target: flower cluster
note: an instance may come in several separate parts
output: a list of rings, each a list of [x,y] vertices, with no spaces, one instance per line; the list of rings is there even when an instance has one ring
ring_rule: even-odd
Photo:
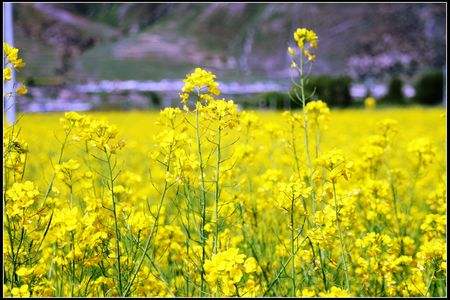
[[[11,217],[19,216],[20,217],[24,215],[24,211],[35,203],[39,194],[39,193],[32,181],[26,181],[23,183],[15,182],[12,187],[6,192],[7,207],[7,214]]]
[[[21,57],[20,59],[19,53],[19,49],[17,48],[12,47],[12,46],[5,42],[3,42],[3,48],[4,54],[8,60],[13,66],[16,70],[19,70],[25,67],[25,63]]]
[[[12,78],[12,73],[13,69],[18,71],[25,67],[25,63],[23,59],[19,55],[19,49],[11,46],[9,43],[3,42],[4,61],[6,61],[6,64],[3,69],[3,81],[10,81]],[[25,95],[28,91],[25,85],[22,82],[17,88],[16,86],[15,92],[20,95]]]
[[[227,128],[232,129],[238,125],[238,113],[236,104],[231,100],[220,99],[222,100],[214,100],[210,102],[207,106],[202,106],[199,110],[204,116],[205,120],[209,121],[218,122],[218,126],[222,129]]]
[[[213,256],[211,259],[206,261],[205,264],[206,280],[211,284],[215,286],[215,290],[216,294],[220,289],[225,296],[244,296],[239,294],[239,286],[245,274],[255,274],[259,269],[257,262],[253,257],[246,258],[246,254],[239,254],[239,249],[235,248],[231,248]],[[248,290],[250,286],[254,289],[259,289],[255,284],[250,275],[246,281],[247,281],[245,285]]]
[[[431,142],[428,138],[418,138],[412,141],[411,141],[409,145],[408,146],[408,150],[414,157],[415,155],[415,161],[417,161],[419,167],[425,166],[433,162],[435,155],[436,150],[435,149]]]
[[[220,95],[220,92],[218,84],[215,80],[216,76],[211,72],[200,68],[196,68],[191,74],[188,74],[184,80],[184,85],[180,94],[181,102],[186,105],[188,102],[190,96],[193,92],[198,99],[195,101],[208,102],[214,99],[214,97]]]
[[[305,28],[298,28],[294,33],[294,39],[305,57],[310,61],[314,61],[315,59],[315,55],[310,52],[310,49],[314,49],[317,48],[318,44],[318,37],[316,33],[312,30]],[[295,54],[291,49],[292,54]]]
[[[317,127],[324,126],[324,124],[328,119],[330,111],[326,103],[320,100],[315,100],[317,101],[311,101],[306,104],[305,109],[307,116],[308,119],[313,127]]]
[[[353,165],[353,161],[347,161],[344,156],[343,151],[339,149],[334,149],[318,157],[315,162],[317,165],[323,167],[329,172],[328,177],[331,182],[336,182],[338,178],[342,177],[348,181]]]

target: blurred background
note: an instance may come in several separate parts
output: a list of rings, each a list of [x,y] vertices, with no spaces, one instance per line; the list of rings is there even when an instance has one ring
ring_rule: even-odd
[[[28,66],[16,76],[29,86],[29,95],[17,98],[17,110],[23,111],[100,110],[155,109],[170,105],[178,105],[178,93],[185,75],[199,65],[216,73],[224,96],[232,98],[244,108],[261,108],[284,109],[293,105],[288,94],[291,88],[289,58],[286,48],[293,44],[292,35],[296,27],[306,27],[315,30],[320,38],[317,59],[313,66],[310,85],[317,87],[317,97],[336,107],[360,106],[367,96],[374,96],[380,105],[405,105],[417,103],[428,105],[445,104],[446,36],[446,3],[404,4],[336,4],[317,3],[307,4],[203,3],[199,4],[115,3],[13,3],[14,46],[19,47]]]

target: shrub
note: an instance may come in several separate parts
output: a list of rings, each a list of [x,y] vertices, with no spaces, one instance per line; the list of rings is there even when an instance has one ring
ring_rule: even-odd
[[[160,108],[162,104],[162,98],[158,93],[151,91],[149,92],[144,92],[143,94],[148,100],[148,108],[152,109],[153,108]]]
[[[248,96],[236,96],[235,99],[236,101],[242,109],[254,109],[259,108],[259,102],[257,98],[258,97]]]
[[[289,102],[290,104],[291,100],[288,94],[279,92],[268,92],[260,95],[260,102],[264,108],[265,107],[275,109],[284,109],[289,107]]]
[[[389,85],[387,94],[381,100],[385,103],[400,104],[404,104],[405,102],[405,98],[402,90],[403,86],[403,83],[401,79],[397,77],[393,77],[390,82]]]
[[[421,104],[429,105],[441,103],[443,99],[444,79],[443,72],[438,70],[432,70],[434,71],[429,71],[421,75],[415,84],[416,93],[415,97],[415,101]]]

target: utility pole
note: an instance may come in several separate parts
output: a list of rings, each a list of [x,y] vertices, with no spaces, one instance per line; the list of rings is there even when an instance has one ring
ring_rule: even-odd
[[[4,42],[8,42],[12,47],[14,42],[13,37],[13,24],[12,3],[7,2],[3,4],[3,13],[4,17],[3,22],[3,34]],[[15,122],[16,118],[15,95],[12,93],[4,99],[4,111],[6,111],[7,123],[12,124]],[[11,68],[11,80],[4,82],[4,92],[14,92],[15,73],[13,68]],[[5,64],[5,61],[2,62]]]
[[[443,83],[444,81],[443,88],[443,106],[446,107],[447,105],[447,69],[445,65],[443,68]]]

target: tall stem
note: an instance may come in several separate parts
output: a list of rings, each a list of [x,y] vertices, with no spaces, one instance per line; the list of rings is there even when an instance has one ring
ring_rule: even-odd
[[[346,259],[347,253],[343,239],[342,232],[338,215],[337,204],[337,198],[335,186],[335,182],[333,180],[333,188],[335,207],[336,219],[337,227],[339,234],[340,241],[341,245],[341,256],[343,261],[345,274],[346,288],[349,289],[349,282],[347,264]]]
[[[294,158],[295,160],[297,173],[300,179],[300,166],[297,151],[296,146],[295,131],[294,124],[292,121],[291,128],[292,143]]]
[[[122,275],[121,264],[120,241],[120,237],[118,225],[118,221],[116,208],[116,204],[114,194],[114,181],[113,172],[111,166],[110,157],[111,159],[111,154],[107,154],[109,153],[105,147],[104,150],[107,161],[109,173],[110,185],[111,195],[111,199],[113,207],[114,223],[115,227],[116,249],[116,255],[118,271],[119,289],[119,295],[122,295]]]
[[[66,134],[63,142],[61,145],[58,161],[58,165],[59,164],[61,163],[64,151],[67,144],[68,138],[73,128],[74,127],[70,127]],[[51,180],[47,188],[47,190],[43,200],[45,203],[45,201],[48,197],[51,191],[53,184],[54,181],[56,177],[56,173],[54,172]]]
[[[215,255],[218,251],[219,227],[219,220],[218,209],[220,193],[220,183],[219,185],[220,177],[220,172],[221,150],[221,134],[220,117],[219,119],[219,124],[217,134],[217,159],[216,168],[215,189],[215,220],[216,224],[214,240],[214,247],[213,252]]]
[[[75,245],[74,234],[72,230],[71,232],[71,237],[70,250],[72,251],[72,255],[73,257],[71,263],[71,297],[75,296],[74,295],[75,279]]]
[[[69,267],[71,270],[71,297],[75,296],[74,295],[75,279],[75,240],[74,233],[72,230],[70,233],[71,237],[70,246],[70,250],[72,253],[71,265]],[[69,206],[72,210],[73,208],[73,189],[72,180],[70,180],[69,190],[70,190],[69,199],[70,201]]]
[[[299,67],[300,79],[301,99],[302,103],[303,119],[304,137],[305,149],[307,160],[309,173],[308,174],[308,181],[310,186],[313,187],[312,176],[312,165],[309,146],[309,142],[308,127],[307,116],[305,108],[306,104],[306,100],[304,88],[303,64],[303,56],[301,56],[300,61],[300,69]],[[311,196],[312,209],[313,215],[316,211],[316,199],[315,192],[313,189]]]
[[[318,121],[316,125],[317,126],[316,130],[316,134],[315,151],[315,158],[318,158],[320,149],[320,131]]]
[[[314,188],[312,177],[312,166],[309,143],[308,126],[306,110],[305,109],[306,105],[304,74],[303,69],[304,61],[303,56],[301,51],[300,56],[300,63],[298,69],[300,77],[300,96],[302,104],[303,118],[304,139],[305,149],[309,173],[308,174],[308,181],[309,185],[312,189],[311,196],[312,215],[314,216],[316,212],[316,205],[317,207],[316,198],[316,192]],[[316,130],[315,157],[317,158],[319,153],[320,137],[320,131],[318,127]],[[323,279],[325,288],[327,288],[325,276],[322,261],[321,263],[321,267]],[[308,226],[315,225],[314,217],[311,223],[310,223],[308,215]],[[320,247],[321,246],[317,245],[320,254],[322,252]],[[306,204],[305,207],[306,210]]]
[[[311,160],[309,150],[308,128],[307,119],[305,108],[306,104],[306,99],[304,89],[303,67],[303,58],[301,58],[300,63],[300,79],[301,97],[302,105],[303,117],[305,140],[305,147],[306,155],[308,163],[308,166],[311,167]]]
[[[198,153],[199,162],[200,166],[201,188],[201,196],[200,200],[201,210],[201,217],[200,238],[202,250],[201,265],[201,297],[206,293],[205,288],[204,265],[206,256],[205,247],[205,241],[206,243],[205,234],[206,212],[206,193],[204,175],[204,169],[202,156],[201,145],[200,133],[199,124],[199,110],[197,106],[196,113],[196,134]]]
[[[294,202],[295,198],[293,194],[291,201],[290,222],[291,245],[292,265],[291,273],[292,279],[293,292],[292,296],[295,297],[296,295],[296,283],[295,262],[295,252],[296,254],[295,247],[294,224]]]
[[[8,185],[9,181],[7,169],[5,167],[4,170],[3,195],[3,199],[4,215],[6,216],[7,222],[5,223],[8,235],[11,253],[12,270],[10,286],[11,290],[14,286],[14,283],[18,280],[16,272],[16,259],[14,251],[14,244],[15,236],[14,231],[16,230],[11,230],[11,222],[9,216],[7,212],[6,201],[6,193],[8,189]],[[14,135],[15,123],[13,123],[11,133],[10,144],[13,139]],[[8,151],[3,155],[4,159],[9,155],[10,147],[8,144]]]

